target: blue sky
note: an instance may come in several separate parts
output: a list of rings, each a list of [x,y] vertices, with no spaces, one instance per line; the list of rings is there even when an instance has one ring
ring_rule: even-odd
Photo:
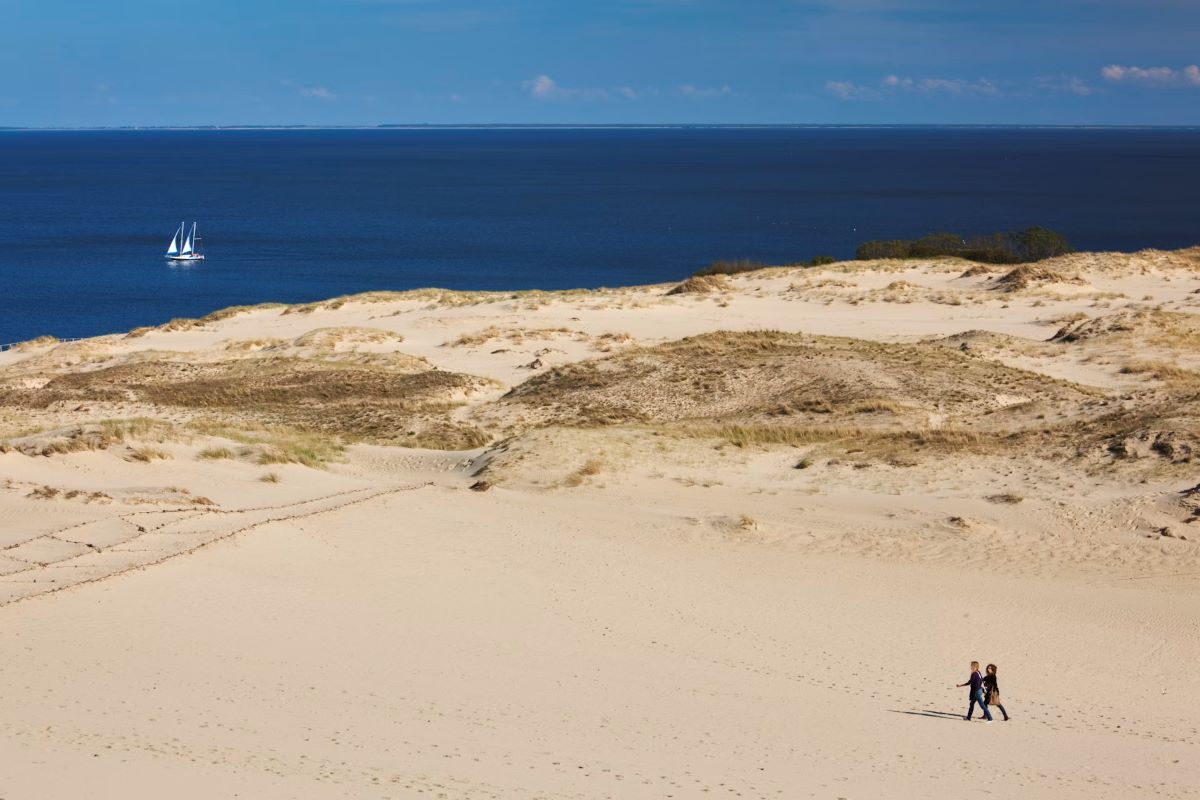
[[[0,125],[65,126],[239,124],[520,123],[935,123],[1200,124],[1200,0],[1011,0],[1007,2],[926,0],[373,0],[110,0],[0,0]]]

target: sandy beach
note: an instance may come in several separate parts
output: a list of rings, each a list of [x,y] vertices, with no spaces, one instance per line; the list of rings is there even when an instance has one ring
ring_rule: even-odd
[[[783,267],[669,285],[566,292],[463,293],[433,290],[359,295],[300,306],[262,305],[71,343],[39,339],[0,353],[0,667],[7,689],[0,710],[0,797],[541,798],[1200,797],[1200,724],[1187,677],[1200,654],[1200,250],[1074,254],[1011,269],[946,259]],[[1009,722],[963,722],[970,661],[997,662]]]

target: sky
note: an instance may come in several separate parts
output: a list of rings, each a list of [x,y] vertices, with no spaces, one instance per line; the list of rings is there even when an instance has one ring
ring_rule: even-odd
[[[238,125],[790,123],[794,124],[1018,124],[1197,125],[1200,116],[1200,0],[556,0],[31,0],[0,0],[0,125],[39,127]]]

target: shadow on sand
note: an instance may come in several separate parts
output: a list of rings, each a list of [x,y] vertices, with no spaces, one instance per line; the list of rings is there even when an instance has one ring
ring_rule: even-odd
[[[915,716],[920,716],[946,720],[963,720],[964,714],[960,712],[950,712],[930,710],[893,710],[889,712]],[[980,716],[977,718],[981,719],[984,717]]]

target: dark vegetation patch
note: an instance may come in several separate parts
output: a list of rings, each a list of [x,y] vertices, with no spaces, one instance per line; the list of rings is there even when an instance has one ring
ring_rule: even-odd
[[[12,386],[0,388],[0,404],[40,410],[54,405],[99,402],[129,402],[187,409],[236,424],[281,426],[375,442],[458,449],[477,447],[487,441],[487,436],[474,427],[450,421],[447,416],[460,402],[459,398],[486,385],[486,381],[474,376],[432,369],[414,373],[350,364],[295,358],[268,358],[201,364],[174,362],[130,363],[92,371],[58,375],[39,389]]]
[[[1064,236],[1050,229],[1039,227],[1032,227],[1019,231],[964,237],[955,233],[934,233],[912,240],[881,240],[864,242],[856,249],[856,258],[861,260],[925,258],[951,256],[984,263],[1003,264],[1030,263],[1073,252],[1072,248]]]
[[[1076,411],[1103,402],[1100,394],[1076,385],[969,356],[945,347],[919,344],[894,344],[766,331],[706,334],[652,347],[630,349],[612,357],[555,367],[515,387],[501,400],[502,404],[527,410],[539,423],[589,425],[699,421],[802,428],[814,425],[834,427],[857,426],[898,429],[927,424],[931,414],[980,428],[1013,429],[1033,424],[1040,409],[1050,406]]]
[[[693,277],[731,275],[767,269],[772,265],[749,259],[736,259],[734,260],[717,260],[693,273]],[[796,266],[813,267],[836,263],[837,259],[829,255],[817,255],[807,261],[791,263],[788,266]]]

